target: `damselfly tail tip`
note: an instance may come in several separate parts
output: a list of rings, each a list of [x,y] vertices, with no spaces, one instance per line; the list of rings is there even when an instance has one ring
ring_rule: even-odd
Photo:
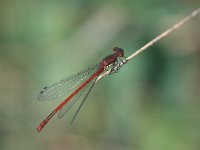
[[[41,124],[36,128],[39,133],[42,129],[43,127],[43,126]]]

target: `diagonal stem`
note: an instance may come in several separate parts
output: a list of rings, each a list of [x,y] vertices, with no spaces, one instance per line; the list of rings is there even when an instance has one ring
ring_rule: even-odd
[[[165,31],[146,44],[142,47],[133,53],[125,59],[119,63],[115,67],[116,69],[120,68],[130,60],[135,57],[142,52],[163,38],[167,36],[171,33],[176,30],[182,26],[187,22],[196,16],[200,13],[200,8],[195,9],[192,13],[191,13],[187,16],[178,22],[170,28]],[[102,74],[97,78],[96,82],[106,76],[111,73],[113,69],[111,71],[111,69],[107,71]]]
[[[200,13],[200,8],[199,8],[195,10],[190,14],[177,23],[173,26],[162,33],[146,44],[135,52],[129,56],[126,60],[128,61],[139,54],[140,53],[144,51],[146,49],[151,46],[155,43],[157,42],[171,33],[175,30],[179,28],[183,25],[188,21],[194,17],[199,13]]]

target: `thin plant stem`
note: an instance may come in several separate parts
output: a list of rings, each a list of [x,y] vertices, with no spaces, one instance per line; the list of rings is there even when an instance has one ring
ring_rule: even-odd
[[[171,33],[173,32],[182,26],[187,22],[196,16],[200,13],[200,8],[195,9],[192,13],[191,13],[187,16],[178,22],[170,28],[163,32],[159,35],[146,44],[144,46],[137,50],[129,56],[126,58],[116,66],[115,67],[116,71],[117,70],[120,68],[130,60],[135,57],[142,52],[163,38],[167,36]],[[112,72],[113,68],[111,71],[111,69],[107,71],[102,74],[97,78],[96,82]]]
[[[194,17],[199,13],[200,13],[200,8],[199,8],[195,10],[191,13],[191,14],[187,16],[173,26],[162,33],[146,44],[142,47],[132,54],[127,58],[125,59],[128,61],[136,56],[145,50],[149,47],[153,45],[153,44],[157,42],[163,38],[167,36],[175,30],[179,28],[183,25],[188,21]]]

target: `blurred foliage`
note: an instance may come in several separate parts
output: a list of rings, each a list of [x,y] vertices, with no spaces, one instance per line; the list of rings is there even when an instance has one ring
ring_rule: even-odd
[[[124,48],[126,57],[184,17],[199,5],[199,0],[171,0],[167,1],[147,0],[113,0],[107,1],[103,0],[78,0],[70,1],[59,0],[55,1],[51,0],[0,0],[0,97],[1,101],[0,110],[0,150],[44,149],[97,150],[107,149],[122,150],[198,150],[200,146],[200,111],[199,107],[200,87],[200,47],[199,16],[189,22],[166,38],[160,41],[124,66],[119,73],[107,77],[97,84],[86,102],[74,124],[70,125],[70,118],[74,115],[75,108],[61,120],[54,118],[39,135],[36,130],[36,126],[55,108],[59,101],[54,101],[43,103],[37,101],[37,94],[46,84],[50,84],[98,62],[106,56],[112,53],[112,47],[117,46]]]

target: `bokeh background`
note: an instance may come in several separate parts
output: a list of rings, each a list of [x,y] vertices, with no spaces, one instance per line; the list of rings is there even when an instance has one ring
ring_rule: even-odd
[[[0,0],[0,150],[7,150],[55,150],[100,150],[104,149],[127,150],[199,150],[200,144],[200,38],[200,16],[196,17],[172,34],[157,43],[125,65],[118,73],[105,78],[95,86],[74,123],[70,125],[70,120],[74,114],[75,108],[61,119],[53,118],[40,134],[36,130],[37,125],[58,105],[60,101],[41,102],[37,100],[37,95],[43,87],[78,72],[91,65],[97,63],[106,56],[112,53],[112,47],[119,46],[125,50],[125,55],[128,56],[153,38],[183,18],[199,6],[199,0],[170,0],[166,1],[150,0],[114,0],[107,1],[101,0],[71,0],[67,1],[61,0]]]

